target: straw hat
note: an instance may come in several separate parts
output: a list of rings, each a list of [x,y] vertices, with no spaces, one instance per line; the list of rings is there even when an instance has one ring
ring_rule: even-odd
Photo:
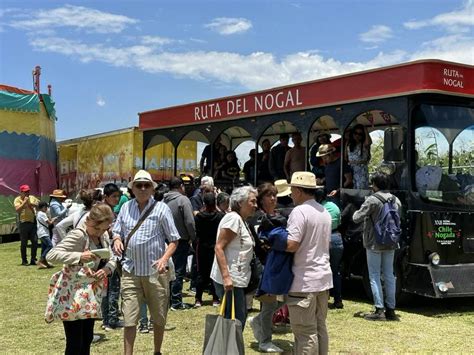
[[[318,186],[316,182],[316,177],[314,173],[304,171],[301,171],[293,173],[289,186],[313,189],[321,188],[323,186]]]
[[[127,186],[128,186],[129,189],[132,189],[134,183],[137,182],[148,182],[152,183],[154,189],[158,186],[156,182],[154,182],[151,176],[147,171],[143,170],[139,170],[135,175],[133,181],[129,182]]]
[[[317,153],[316,152],[316,157],[320,157],[328,155],[336,151],[336,149],[333,145],[329,144],[324,144],[320,146]]]
[[[50,197],[57,198],[67,198],[65,191],[60,189],[56,189],[54,190],[53,191],[51,195],[50,193]]]
[[[291,189],[289,185],[288,184],[286,179],[275,180],[274,184],[277,189],[277,197],[282,197],[287,196],[291,194]]]

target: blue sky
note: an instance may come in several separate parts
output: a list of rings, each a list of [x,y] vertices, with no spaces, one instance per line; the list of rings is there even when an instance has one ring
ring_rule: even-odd
[[[424,58],[435,58],[474,64],[474,1],[443,0],[305,1],[142,1],[21,1],[1,0],[0,11],[0,83],[32,90],[31,72],[36,64],[42,67],[42,91],[47,92],[46,84],[52,84],[58,119],[56,130],[58,140],[66,139],[138,125],[138,112],[224,96],[378,67]]]

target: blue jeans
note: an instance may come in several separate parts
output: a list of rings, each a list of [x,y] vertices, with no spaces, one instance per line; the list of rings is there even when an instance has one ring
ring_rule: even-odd
[[[190,247],[188,241],[184,240],[179,240],[177,248],[175,252],[172,257],[175,268],[176,279],[172,282],[171,293],[171,307],[178,308],[182,306],[182,295],[183,281],[186,271],[187,260],[189,252]]]
[[[52,249],[52,242],[50,237],[48,236],[44,236],[40,238],[41,242],[41,256],[40,260],[44,261],[48,252]]]
[[[395,250],[367,250],[366,251],[370,283],[374,301],[375,308],[384,308],[384,296],[381,281],[381,274],[383,274],[385,294],[385,303],[388,308],[395,309],[396,280],[394,274],[394,269],[393,267]]]
[[[235,316],[242,324],[242,329],[244,329],[247,316],[247,310],[245,292],[245,288],[233,287],[233,294],[235,298],[234,302],[235,310]],[[232,296],[232,292],[228,292],[226,299],[225,318],[231,318]],[[221,301],[224,295],[224,289],[223,285],[218,283],[214,281],[214,285],[215,289],[217,295]]]
[[[145,302],[140,305],[140,318],[139,322],[140,326],[148,326],[147,306],[147,305]]]
[[[333,294],[335,303],[342,302],[342,277],[340,268],[344,250],[343,242],[341,234],[338,232],[333,232],[331,235],[330,247],[329,251],[330,257],[330,265],[333,277]]]

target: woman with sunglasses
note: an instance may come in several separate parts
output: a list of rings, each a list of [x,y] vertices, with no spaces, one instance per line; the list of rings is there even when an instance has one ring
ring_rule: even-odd
[[[351,166],[353,175],[353,189],[368,189],[369,185],[368,163],[370,160],[370,148],[372,141],[366,127],[361,124],[357,124],[351,129],[351,133],[346,148],[346,159],[349,165]]]
[[[68,233],[66,237],[47,254],[46,258],[48,262],[67,264],[64,267],[79,271],[77,265],[87,265],[86,269],[89,267],[95,282],[103,282],[115,269],[116,263],[112,258],[102,259],[93,252],[97,249],[109,248],[109,236],[107,232],[114,218],[114,214],[108,205],[101,203],[93,206],[86,218],[84,229],[80,228],[74,229]],[[70,320],[63,320],[63,324],[65,332],[66,344],[65,354],[89,354],[91,345],[93,338],[93,332],[95,319],[91,318],[86,319]]]

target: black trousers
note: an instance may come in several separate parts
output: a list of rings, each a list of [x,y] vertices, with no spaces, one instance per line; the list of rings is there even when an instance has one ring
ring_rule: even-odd
[[[85,320],[67,321],[63,321],[64,328],[66,337],[66,344],[65,355],[90,355],[90,349],[93,338],[93,334],[94,326],[95,319],[83,319]]]
[[[212,296],[214,301],[218,300],[215,290],[214,285],[210,277],[211,272],[214,258],[214,248],[206,248],[198,245],[196,250],[197,260],[197,269],[198,273],[197,275],[196,294],[195,299],[202,302],[202,298],[203,292],[206,287],[209,287]]]
[[[28,239],[31,243],[31,263],[36,262],[37,253],[37,249],[38,245],[36,232],[37,232],[36,224],[32,222],[21,222],[19,226],[20,241],[21,241],[20,247],[22,262],[27,263],[28,262],[27,257],[27,247]]]

